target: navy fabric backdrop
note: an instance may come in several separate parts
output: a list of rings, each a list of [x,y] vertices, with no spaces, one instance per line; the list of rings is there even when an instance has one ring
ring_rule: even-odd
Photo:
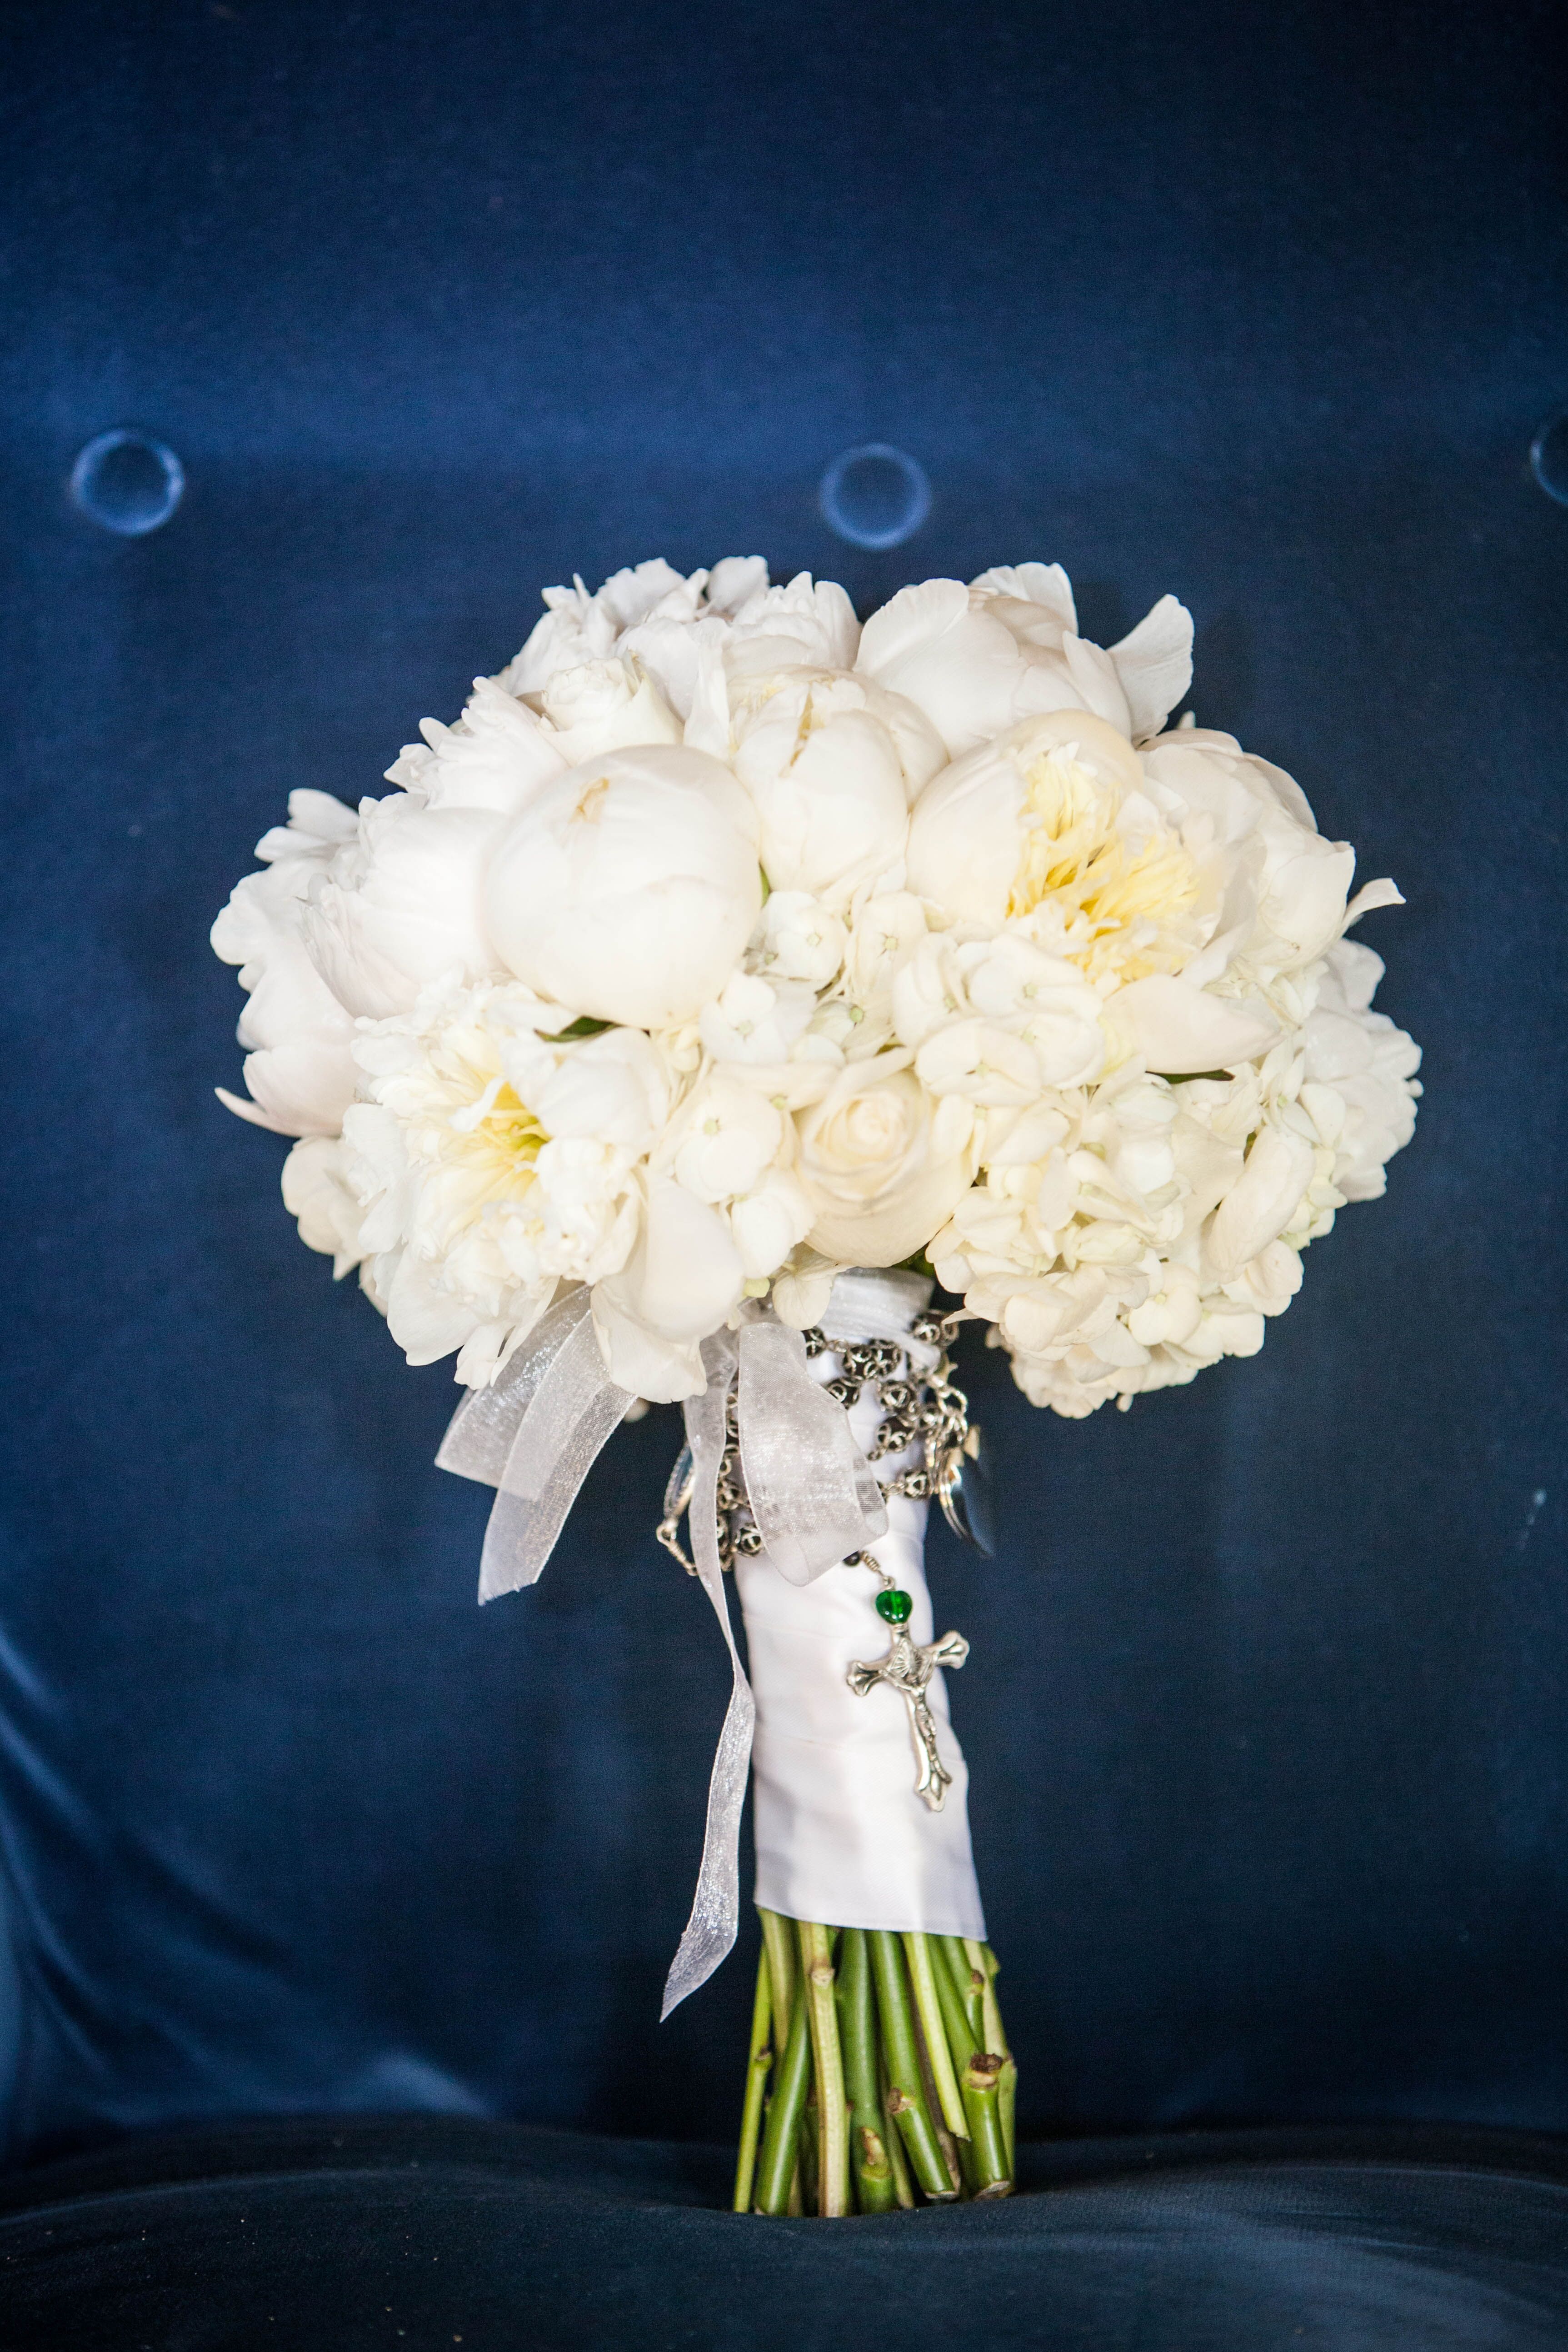
[[[1567,511],[1531,478],[1531,433],[1567,396],[1559,16],[1551,6],[832,5],[630,7],[53,2],[0,12],[6,133],[3,451],[8,1454],[0,1616],[0,1820],[10,1961],[3,2073],[13,2155],[226,2112],[418,2107],[720,2139],[733,2125],[755,1930],[719,1979],[660,2030],[658,1991],[689,1904],[727,1673],[706,1602],[651,1541],[675,1419],[658,1412],[616,1439],[538,1591],[475,1610],[485,1495],[431,1466],[454,1394],[447,1367],[408,1370],[366,1303],[300,1245],[276,1194],[282,1148],[220,1110],[239,997],[205,932],[291,784],[373,793],[397,747],[516,649],[549,583],[661,552],[686,568],[736,551],[841,578],[865,610],[907,578],[1037,557],[1068,566],[1091,634],[1114,637],[1168,588],[1197,616],[1196,709],[1300,777],[1321,817],[1410,898],[1363,930],[1391,964],[1382,1001],[1426,1045],[1426,1103],[1385,1202],[1346,1212],[1261,1358],[1083,1425],[1037,1416],[984,1356],[971,1383],[1006,1467],[1002,1557],[986,1566],[933,1546],[940,1611],[974,1643],[952,1701],[973,1766],[976,1843],[1034,2135],[1227,2122],[1436,2117],[1568,2130],[1561,1045]],[[71,509],[64,485],[80,444],[128,422],[174,445],[190,486],[164,530],[119,541]],[[824,464],[867,438],[914,453],[935,492],[921,535],[886,555],[837,543],[814,505]]]

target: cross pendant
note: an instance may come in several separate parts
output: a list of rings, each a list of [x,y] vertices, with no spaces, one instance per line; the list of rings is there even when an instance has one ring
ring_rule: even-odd
[[[963,1667],[969,1653],[968,1642],[954,1631],[928,1644],[915,1644],[905,1627],[896,1629],[888,1656],[875,1663],[853,1662],[847,1672],[848,1685],[861,1697],[880,1683],[898,1692],[906,1703],[918,1766],[915,1791],[931,1811],[941,1810],[952,1777],[942,1762],[927,1693],[933,1673],[941,1666]]]

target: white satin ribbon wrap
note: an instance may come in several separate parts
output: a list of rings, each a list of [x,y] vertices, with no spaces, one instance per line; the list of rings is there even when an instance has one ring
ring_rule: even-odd
[[[942,1810],[932,1812],[915,1793],[916,1759],[906,1704],[884,1684],[858,1697],[846,1678],[853,1661],[874,1662],[890,1647],[890,1631],[875,1613],[876,1580],[867,1569],[843,1567],[803,1588],[778,1576],[766,1555],[737,1559],[735,1570],[757,1706],[752,1775],[757,1904],[788,1916],[844,1926],[985,1937],[967,1817],[967,1768],[949,1715],[943,1675],[934,1675],[927,1694],[944,1765],[952,1777]],[[892,1286],[913,1276],[858,1275],[840,1277],[821,1328],[830,1339],[890,1337],[906,1342],[909,1324],[930,1293],[922,1283],[911,1304]],[[932,1641],[936,1629],[922,1562],[927,1503],[894,1495],[888,1502],[889,1532],[865,1548],[914,1601],[908,1630],[918,1644]],[[868,1390],[847,1418],[858,1444],[868,1446],[882,1413]],[[824,1381],[839,1370],[836,1356],[821,1356],[811,1368]]]
[[[931,1638],[921,1558],[924,1506],[894,1497],[890,1517],[862,1449],[878,1418],[874,1401],[850,1416],[822,1391],[834,1360],[807,1360],[800,1334],[761,1314],[702,1343],[708,1389],[684,1407],[694,1471],[689,1521],[695,1566],[721,1624],[731,1662],[731,1691],[710,1777],[704,1849],[691,1914],[667,1981],[663,2016],[710,1976],[734,1944],[739,1920],[739,1831],[756,1727],[758,1901],[792,1916],[856,1925],[983,1935],[963,1802],[966,1778],[938,1676],[929,1693],[954,1780],[944,1813],[931,1815],[913,1794],[913,1758],[903,1702],[883,1687],[857,1701],[843,1677],[852,1656],[878,1654],[872,1580],[865,1570],[829,1574],[850,1550],[873,1547],[914,1598],[916,1639]],[[437,1456],[437,1465],[497,1488],[485,1538],[479,1593],[481,1602],[537,1580],[592,1464],[634,1400],[605,1374],[585,1288],[577,1286],[553,1307],[489,1388],[470,1392],[458,1409]],[[717,1547],[716,1491],[732,1387],[749,1498],[768,1549],[739,1566],[757,1702],[735,1646]],[[907,1274],[842,1276],[822,1328],[833,1338],[904,1338],[930,1287]],[[787,1863],[793,1836],[811,1849]],[[832,1899],[799,1907],[820,1886]]]

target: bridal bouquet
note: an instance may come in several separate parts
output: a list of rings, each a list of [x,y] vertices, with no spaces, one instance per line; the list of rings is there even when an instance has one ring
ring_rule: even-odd
[[[697,1899],[669,1979],[666,2011],[712,1972],[737,1933],[739,1812],[752,1775],[763,1938],[737,2186],[739,2210],[846,2211],[1007,2190],[1013,2179],[1012,2068],[970,1853],[964,1768],[942,1687],[968,1645],[936,1631],[921,1558],[929,1502],[974,1537],[979,1449],[951,1353],[963,1323],[980,1321],[1032,1402],[1074,1418],[1258,1349],[1341,1206],[1382,1194],[1385,1162],[1412,1135],[1419,1051],[1372,1003],[1383,964],[1345,934],[1367,909],[1401,903],[1387,880],[1351,892],[1354,851],[1324,838],[1289,776],[1178,710],[1191,684],[1191,619],[1170,596],[1109,652],[1083,639],[1061,568],[1032,563],[907,587],[861,626],[841,588],[733,558],[684,578],[661,562],[545,593],[546,616],[450,728],[429,720],[359,810],[302,787],[213,929],[216,953],[240,968],[247,1100],[221,1096],[241,1117],[295,1138],[281,1183],[303,1239],[358,1278],[413,1364],[453,1355],[465,1394],[438,1459],[496,1487],[480,1574],[485,1599],[538,1576],[595,1454],[640,1402],[681,1402],[687,1428],[658,1535],[709,1589],[733,1661]],[[731,1633],[725,1571],[742,1601],[750,1676]]]

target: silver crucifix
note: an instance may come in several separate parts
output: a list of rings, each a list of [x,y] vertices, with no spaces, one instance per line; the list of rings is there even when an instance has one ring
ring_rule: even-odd
[[[926,1696],[933,1673],[941,1666],[963,1667],[969,1653],[968,1642],[954,1631],[926,1645],[916,1644],[905,1627],[896,1628],[888,1655],[877,1663],[852,1662],[847,1671],[848,1685],[861,1697],[880,1683],[898,1692],[906,1703],[918,1764],[915,1791],[931,1811],[941,1810],[952,1778],[942,1764],[938,1748],[936,1727]]]

